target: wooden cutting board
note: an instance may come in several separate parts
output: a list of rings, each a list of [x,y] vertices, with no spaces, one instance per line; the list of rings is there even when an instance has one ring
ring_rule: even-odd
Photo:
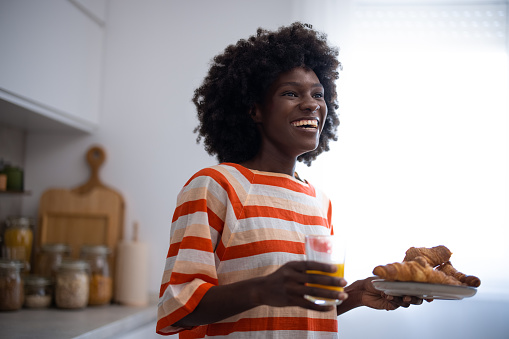
[[[89,180],[84,184],[73,189],[49,189],[42,194],[39,205],[37,241],[38,249],[44,243],[65,243],[71,247],[71,254],[72,258],[78,258],[82,245],[106,245],[113,251],[110,260],[111,273],[115,272],[114,267],[117,244],[122,238],[125,206],[123,197],[120,193],[102,183],[99,177],[99,168],[107,158],[103,149],[97,145],[88,150],[86,157],[91,173]]]

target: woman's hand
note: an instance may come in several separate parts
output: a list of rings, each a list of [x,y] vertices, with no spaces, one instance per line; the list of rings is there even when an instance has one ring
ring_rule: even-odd
[[[370,277],[363,280],[356,281],[345,289],[351,297],[348,304],[338,306],[338,314],[341,314],[349,310],[359,306],[365,306],[376,309],[394,310],[400,307],[408,307],[411,305],[422,305],[423,299],[421,298],[410,296],[397,297],[388,295],[383,292],[378,290],[373,286],[372,281],[377,277]]]
[[[363,280],[364,290],[362,301],[363,305],[376,309],[394,310],[399,307],[403,307],[407,308],[411,305],[418,305],[422,304],[423,300],[422,298],[407,296],[400,297],[392,296],[388,295],[383,292],[376,289],[375,288],[372,282],[376,277],[371,277]]]
[[[348,297],[347,293],[309,286],[305,284],[316,284],[341,287],[346,286],[346,281],[341,278],[323,275],[306,273],[310,270],[321,271],[331,273],[335,272],[337,268],[333,265],[311,261],[293,261],[282,266],[278,270],[267,276],[259,278],[259,283],[256,292],[257,299],[257,304],[279,307],[290,306],[297,306],[318,311],[330,311],[334,306],[329,306],[317,305],[303,297],[307,295],[324,298],[344,300]]]

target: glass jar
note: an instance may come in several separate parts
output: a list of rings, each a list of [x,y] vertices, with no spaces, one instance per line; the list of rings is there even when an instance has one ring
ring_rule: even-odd
[[[29,275],[24,278],[24,289],[25,293],[24,302],[24,306],[27,308],[46,308],[50,306],[52,301],[51,283],[50,279],[44,277],[33,275]]]
[[[2,259],[0,262],[0,311],[12,311],[20,309],[23,305],[24,293],[23,285],[20,273],[24,266],[24,263],[20,261]]]
[[[89,275],[88,273],[89,267],[88,263],[82,260],[63,260],[58,267],[55,286],[55,303],[58,308],[72,309],[83,308],[87,306],[89,294]]]
[[[12,260],[19,260],[28,263],[30,262],[33,242],[33,233],[32,229],[33,223],[33,219],[25,217],[9,217],[6,221],[6,229],[4,233],[4,243],[7,253],[8,258]]]
[[[43,244],[40,249],[37,262],[34,268],[34,273],[40,276],[44,277],[49,278],[54,282],[58,266],[60,265],[62,261],[70,256],[71,250],[70,246],[60,243],[54,243],[52,244]]]
[[[24,180],[23,169],[20,167],[8,165],[6,165],[3,171],[6,175],[6,187],[7,191],[15,191],[19,192],[23,191],[24,187]]]
[[[110,303],[112,298],[112,289],[113,287],[108,260],[108,256],[111,252],[110,248],[101,245],[97,246],[82,246],[80,257],[88,262],[90,266],[90,272],[89,305],[102,305]]]

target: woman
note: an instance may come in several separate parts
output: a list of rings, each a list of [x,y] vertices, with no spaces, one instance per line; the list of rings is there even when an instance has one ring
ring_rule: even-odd
[[[180,333],[181,338],[225,337],[244,338],[333,338],[338,336],[337,315],[359,306],[390,310],[423,302],[416,298],[392,298],[374,289],[369,278],[354,283],[341,292],[308,286],[308,283],[346,287],[345,279],[305,273],[309,270],[334,272],[335,266],[304,260],[304,239],[307,234],[333,234],[330,201],[325,195],[295,173],[296,161],[302,161],[308,165],[321,153],[329,150],[329,140],[335,140],[338,124],[335,81],[338,77],[337,49],[328,46],[325,36],[298,22],[273,32],[259,29],[257,35],[227,47],[224,52],[216,57],[202,86],[196,90],[193,100],[197,108],[200,124],[197,131],[209,154],[217,156],[220,164],[202,170],[192,176],[180,192],[171,227],[170,242],[161,288],[157,329],[160,334]],[[337,307],[318,305],[305,299],[304,295],[343,300]]]

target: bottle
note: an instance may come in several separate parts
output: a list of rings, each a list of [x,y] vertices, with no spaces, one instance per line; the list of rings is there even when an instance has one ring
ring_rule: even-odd
[[[89,263],[90,267],[90,279],[89,298],[88,305],[102,305],[110,303],[112,298],[112,291],[113,285],[108,260],[108,255],[112,252],[109,248],[101,245],[97,246],[90,246],[84,245],[81,249],[80,257]]]
[[[89,294],[89,275],[88,273],[89,267],[88,263],[82,260],[63,260],[58,267],[55,286],[55,303],[58,308],[69,309],[75,309],[87,307]]]
[[[6,174],[6,187],[7,191],[20,192],[24,190],[24,177],[22,168],[15,166],[6,165],[4,168],[3,173]]]
[[[0,311],[13,311],[18,310],[23,306],[24,292],[23,285],[20,273],[24,266],[23,262],[14,260],[4,259],[0,259]]]
[[[8,258],[12,260],[19,260],[28,263],[30,262],[33,243],[33,233],[32,229],[33,223],[33,219],[25,217],[8,217],[6,221],[6,229],[4,233],[4,243],[7,253]]]
[[[29,308],[46,308],[50,306],[52,301],[52,294],[51,283],[50,279],[43,277],[35,275],[28,275],[23,279],[24,283],[24,307]]]
[[[42,245],[39,252],[38,259],[34,268],[34,273],[38,275],[49,279],[54,282],[56,275],[57,269],[63,260],[69,258],[71,252],[71,248],[67,244],[59,243],[48,243]]]
[[[6,191],[7,187],[7,174],[5,173],[5,169],[6,165],[3,159],[0,158],[0,191]]]

